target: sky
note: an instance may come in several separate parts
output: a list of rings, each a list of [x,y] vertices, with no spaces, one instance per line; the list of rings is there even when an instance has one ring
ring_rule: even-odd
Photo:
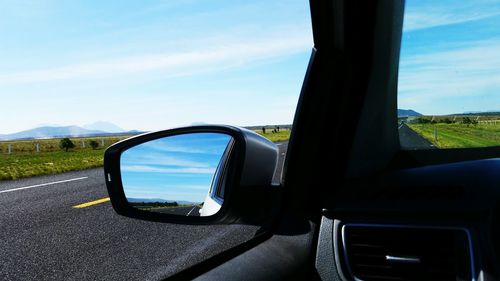
[[[217,133],[199,133],[174,136],[147,142],[124,151],[121,157],[121,173],[123,188],[127,199],[161,199],[169,201],[186,201],[194,203],[202,203],[210,188],[217,167],[227,146],[231,140],[231,136]]]
[[[441,1],[429,0],[407,0],[406,2],[398,87],[398,108],[405,109],[411,109],[426,115],[441,115],[466,112],[500,111],[500,1],[480,0],[445,0]]]
[[[0,134],[12,133],[42,125],[82,125],[100,121],[111,122],[127,130],[158,130],[199,123],[240,125],[291,124],[313,43],[308,1],[266,1],[173,0],[153,1],[118,0],[110,1],[84,0],[0,0],[0,120]]]

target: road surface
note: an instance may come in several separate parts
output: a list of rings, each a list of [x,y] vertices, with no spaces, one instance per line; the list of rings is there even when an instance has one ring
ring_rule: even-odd
[[[108,200],[102,169],[91,169],[82,171],[10,181],[0,182],[0,280],[158,280],[166,277],[253,237],[257,228],[252,226],[232,225],[204,226],[188,226],[141,221],[116,215]],[[286,152],[286,144],[281,144],[280,155]]]
[[[199,216],[199,212],[200,208],[199,206],[190,206],[186,207],[179,207],[159,208],[152,208],[151,211],[156,212],[171,214],[182,216]]]
[[[436,147],[430,142],[426,139],[421,136],[405,124],[403,123],[398,126],[400,140],[400,144],[403,149],[411,150],[420,149],[435,149]]]

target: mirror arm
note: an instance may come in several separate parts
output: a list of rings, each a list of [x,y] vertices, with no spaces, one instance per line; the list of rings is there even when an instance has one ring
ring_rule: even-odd
[[[273,220],[276,216],[281,207],[283,199],[283,189],[281,185],[273,185],[269,186],[254,186],[240,187],[239,192],[234,196],[232,205],[239,218],[237,222],[238,223],[257,225],[261,225],[266,224]]]

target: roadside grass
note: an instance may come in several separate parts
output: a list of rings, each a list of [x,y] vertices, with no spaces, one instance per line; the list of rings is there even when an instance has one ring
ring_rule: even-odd
[[[291,130],[287,129],[281,129],[279,132],[273,133],[272,130],[268,129],[264,135],[261,130],[255,131],[259,134],[267,138],[273,142],[279,142],[288,141],[290,137]]]
[[[12,141],[0,142],[0,180],[13,180],[21,178],[74,171],[98,167],[103,166],[103,157],[105,149],[110,145],[127,137],[106,137],[104,138],[98,138],[72,139],[76,147],[67,152],[60,149],[59,144],[60,139],[19,141]],[[100,147],[94,150],[89,146],[88,141],[93,139],[98,140]],[[12,144],[12,153],[8,155],[8,144]],[[40,143],[40,152],[36,152],[36,143]],[[86,141],[86,146],[82,147],[81,140]],[[104,148],[100,140],[104,140]]]
[[[103,165],[103,155],[104,149],[95,150],[89,149],[88,150],[70,151],[66,152],[62,151],[48,152],[43,152],[35,154],[9,155],[4,155],[0,156],[0,180],[9,180],[42,175],[52,174],[98,167]]]
[[[472,148],[477,147],[500,146],[500,124],[486,123],[481,123],[476,125],[454,124],[443,124],[439,123],[437,124],[408,124],[409,127],[435,145],[439,148]],[[437,143],[434,139],[434,130],[437,129]]]

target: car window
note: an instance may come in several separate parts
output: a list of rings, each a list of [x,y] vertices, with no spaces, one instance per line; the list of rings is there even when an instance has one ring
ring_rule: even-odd
[[[117,215],[112,209],[106,189],[102,168],[104,150],[115,142],[143,133],[183,126],[210,124],[224,124],[249,128],[279,144],[282,164],[301,87],[313,45],[308,1],[216,1],[212,0],[132,1],[40,1],[21,0],[17,1],[0,1],[0,97],[0,224],[2,228],[0,235],[0,280],[153,280],[163,278],[254,237],[256,227],[239,225],[186,226],[139,221]],[[224,190],[213,189],[214,197],[224,197]],[[187,159],[178,169],[191,165]],[[278,168],[276,182],[282,173]]]
[[[500,54],[499,50],[500,46],[500,3],[496,1],[429,1],[411,0],[406,2],[399,72],[398,97],[398,126],[402,148],[411,149],[435,149],[484,147],[500,145]]]

